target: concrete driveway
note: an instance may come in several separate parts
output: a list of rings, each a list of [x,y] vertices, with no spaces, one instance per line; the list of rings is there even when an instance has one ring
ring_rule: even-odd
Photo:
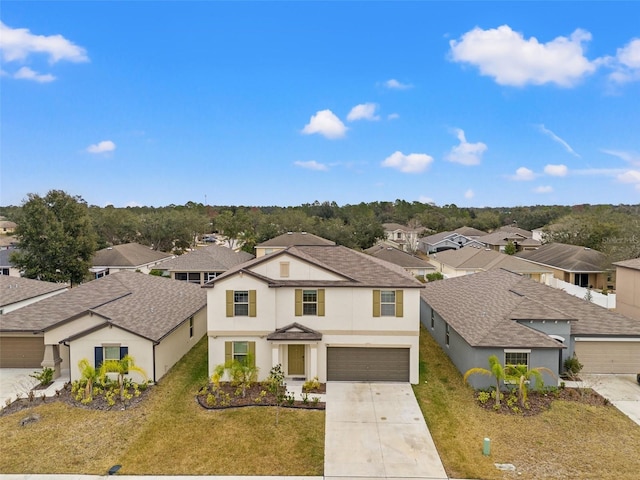
[[[636,375],[620,375],[582,375],[583,386],[591,388],[608,400],[621,411],[640,426],[640,386],[636,380]]]
[[[6,400],[14,401],[19,394],[22,398],[25,398],[33,387],[38,384],[37,380],[28,376],[38,369],[32,368],[28,369],[0,368],[0,408],[4,408]]]
[[[346,478],[350,477],[448,479],[445,471],[410,384],[394,383],[357,383],[329,382],[327,386],[326,407],[325,450],[324,478]]]

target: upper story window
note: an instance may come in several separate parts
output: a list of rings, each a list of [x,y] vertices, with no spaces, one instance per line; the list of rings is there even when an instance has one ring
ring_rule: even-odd
[[[325,289],[295,289],[295,316],[325,316]]]
[[[403,317],[403,290],[373,290],[373,317],[388,316]]]
[[[173,275],[176,280],[185,281],[196,284],[200,284],[200,279],[201,277],[199,272],[177,272]]]
[[[226,317],[243,316],[256,317],[256,290],[226,290]]]

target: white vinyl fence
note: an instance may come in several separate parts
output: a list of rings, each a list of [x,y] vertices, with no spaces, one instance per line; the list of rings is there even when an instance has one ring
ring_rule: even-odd
[[[589,289],[568,283],[552,277],[547,282],[548,285],[554,288],[563,290],[567,293],[593,303],[607,309],[614,309],[616,306],[616,294],[603,294],[593,289]]]

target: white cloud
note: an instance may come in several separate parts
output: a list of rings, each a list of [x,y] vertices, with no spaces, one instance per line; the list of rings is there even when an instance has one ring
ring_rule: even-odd
[[[468,189],[465,193],[464,195],[465,199],[472,199],[475,195],[474,191],[472,189]]]
[[[531,170],[525,167],[521,167],[516,170],[516,174],[510,177],[512,180],[519,181],[527,181],[534,180],[536,177],[535,173]]]
[[[387,116],[388,121],[389,120],[395,120],[399,118],[401,116],[397,113],[392,113]]]
[[[568,143],[564,140],[556,135],[555,133],[548,129],[542,124],[538,125],[538,127],[541,132],[547,135],[560,144],[570,153],[580,159],[580,155],[576,153]]]
[[[418,199],[419,202],[424,204],[428,204],[435,205],[435,200],[430,197],[424,196],[420,196]]]
[[[544,173],[551,176],[563,177],[568,174],[568,169],[566,165],[560,164],[557,165],[549,164],[544,167]]]
[[[399,151],[398,150],[384,160],[381,165],[384,167],[394,168],[404,173],[419,173],[424,171],[433,162],[433,158],[427,154],[413,153],[406,155]]]
[[[633,81],[640,80],[640,37],[632,40],[622,48],[618,48],[615,58],[608,59],[608,64],[612,66],[614,70],[608,77],[616,83],[627,83]]]
[[[90,145],[86,150],[89,153],[93,153],[95,154],[111,152],[115,150],[116,146],[114,142],[110,140],[106,140],[98,143]]]
[[[553,192],[553,188],[550,186],[538,186],[532,191],[535,193],[544,194]]]
[[[330,139],[335,139],[344,137],[346,133],[347,128],[341,120],[330,110],[326,108],[326,110],[319,111],[311,117],[309,123],[303,128],[302,133],[308,135],[318,133]]]
[[[640,156],[636,153],[613,150],[601,149],[602,152],[619,158],[633,165],[640,166]]]
[[[636,170],[630,170],[617,176],[617,180],[622,183],[627,183],[634,184],[636,189],[640,191],[640,171]]]
[[[25,66],[19,69],[14,75],[14,78],[19,79],[25,79],[35,81],[39,83],[46,83],[54,81],[56,77],[50,74],[39,74],[30,68]]]
[[[317,162],[314,160],[310,160],[312,161],[295,161],[294,164],[295,165],[306,169],[318,171],[327,171],[328,169],[329,168],[325,165]]]
[[[349,113],[347,117],[347,121],[366,120],[374,121],[380,119],[376,112],[378,105],[374,103],[367,103],[354,106]]]
[[[460,129],[456,129],[455,131],[460,143],[459,145],[452,147],[451,151],[446,157],[446,159],[452,162],[470,166],[480,164],[482,155],[487,149],[487,145],[481,142],[473,143],[467,143],[464,131]]]
[[[63,60],[74,62],[87,62],[89,59],[84,48],[76,45],[59,34],[47,36],[41,35],[35,35],[25,28],[11,28],[0,21],[0,48],[3,58],[6,62],[17,61],[24,61],[30,54],[37,53],[41,53],[48,55],[50,64]]]
[[[575,30],[569,38],[560,36],[547,43],[540,43],[534,36],[526,40],[521,33],[513,31],[507,24],[494,29],[484,30],[477,27],[466,33],[458,40],[450,40],[452,61],[469,63],[478,67],[482,75],[493,77],[499,85],[522,86],[529,84],[540,85],[552,83],[565,87],[573,86],[583,77],[596,71],[596,62],[591,62],[584,55],[583,43],[591,39],[590,33],[580,29]]]
[[[389,89],[402,90],[409,89],[413,87],[411,84],[404,84],[395,79],[390,79],[385,82],[384,81],[384,86]]]

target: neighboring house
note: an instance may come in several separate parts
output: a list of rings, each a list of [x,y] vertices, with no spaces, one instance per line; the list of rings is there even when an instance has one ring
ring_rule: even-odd
[[[256,258],[269,254],[283,250],[291,246],[312,246],[335,245],[335,242],[306,232],[288,232],[256,245]]]
[[[542,243],[538,240],[533,239],[533,233],[529,231],[513,226],[504,226],[491,233],[478,237],[477,240],[485,244],[487,247],[500,252],[504,252],[506,246],[510,243],[514,245],[517,252],[537,249]]]
[[[97,278],[124,270],[139,271],[147,274],[161,262],[173,258],[172,254],[156,251],[147,246],[135,243],[128,243],[105,248],[98,251],[94,254],[92,261],[91,273]]]
[[[458,228],[453,231],[454,233],[458,233],[467,237],[474,238],[480,237],[488,234],[487,233],[487,232],[471,227],[467,226],[463,226]]]
[[[68,289],[68,285],[59,283],[47,282],[20,277],[2,275],[0,278],[0,314],[5,314],[49,297],[62,293]]]
[[[383,244],[378,244],[364,251],[375,257],[389,262],[403,268],[412,275],[424,279],[426,274],[430,273],[435,271],[435,267],[428,262],[416,256],[395,248],[387,246]]]
[[[88,359],[97,369],[104,360],[119,359],[127,353],[133,357],[137,366],[145,370],[150,380],[157,381],[206,334],[206,292],[199,286],[129,271],[121,271],[100,279],[80,285],[61,294],[45,299],[2,316],[0,335],[2,346],[2,367],[38,368],[43,367],[54,368],[57,376],[68,369],[71,381],[79,379],[78,361]]]
[[[425,231],[425,227],[411,227],[395,223],[384,223],[382,225],[385,232],[385,236],[387,241],[391,242],[394,247],[406,252],[415,252],[418,247],[419,236]]]
[[[584,366],[583,373],[636,373],[640,360],[640,323],[514,273],[500,269],[428,283],[422,293],[421,322],[448,355],[461,373],[476,367],[487,368],[489,356],[496,355],[503,364],[526,364],[529,368],[546,367],[557,376],[563,372],[563,361],[575,353]],[[489,388],[493,383],[492,378],[474,374],[468,379],[475,388]],[[544,384],[557,385],[557,380],[545,373]]]
[[[254,258],[254,255],[241,251],[237,252],[227,247],[218,245],[209,245],[211,246],[201,247],[195,250],[162,262],[155,267],[155,270],[159,270],[176,280],[186,281],[201,285],[211,280],[234,266]]]
[[[616,311],[624,315],[640,321],[640,258],[628,260],[613,263],[616,268]]]
[[[12,234],[15,230],[17,226],[17,224],[11,221],[6,220],[2,219],[4,220],[0,220],[0,234]]]
[[[0,249],[0,275],[5,276],[20,277],[20,272],[18,268],[14,266],[13,262],[11,260],[11,254],[17,250],[11,247]]]
[[[557,243],[550,243],[541,246],[535,250],[523,251],[516,254],[518,258],[552,269],[555,278],[580,287],[611,290],[615,289],[614,275],[605,255],[601,252],[580,246]]]
[[[458,250],[447,250],[430,256],[429,261],[433,266],[447,278],[455,277],[500,268],[529,277],[538,282],[545,283],[553,276],[553,272],[550,268],[537,265],[509,255],[487,248],[469,245]]]
[[[484,247],[484,244],[473,237],[469,237],[454,231],[449,232],[442,232],[424,237],[419,240],[418,249],[423,252],[429,254],[435,253],[447,250],[453,250],[461,248],[467,245],[472,245],[480,247]]]
[[[259,380],[267,378],[272,367],[281,364],[287,378],[306,379],[317,377],[322,382],[333,380],[418,382],[418,359],[420,290],[424,286],[401,268],[371,256],[337,245],[293,246],[275,253],[265,255],[233,268],[206,284],[208,299],[209,373],[217,366],[233,359],[245,361],[250,358],[259,369]]]

